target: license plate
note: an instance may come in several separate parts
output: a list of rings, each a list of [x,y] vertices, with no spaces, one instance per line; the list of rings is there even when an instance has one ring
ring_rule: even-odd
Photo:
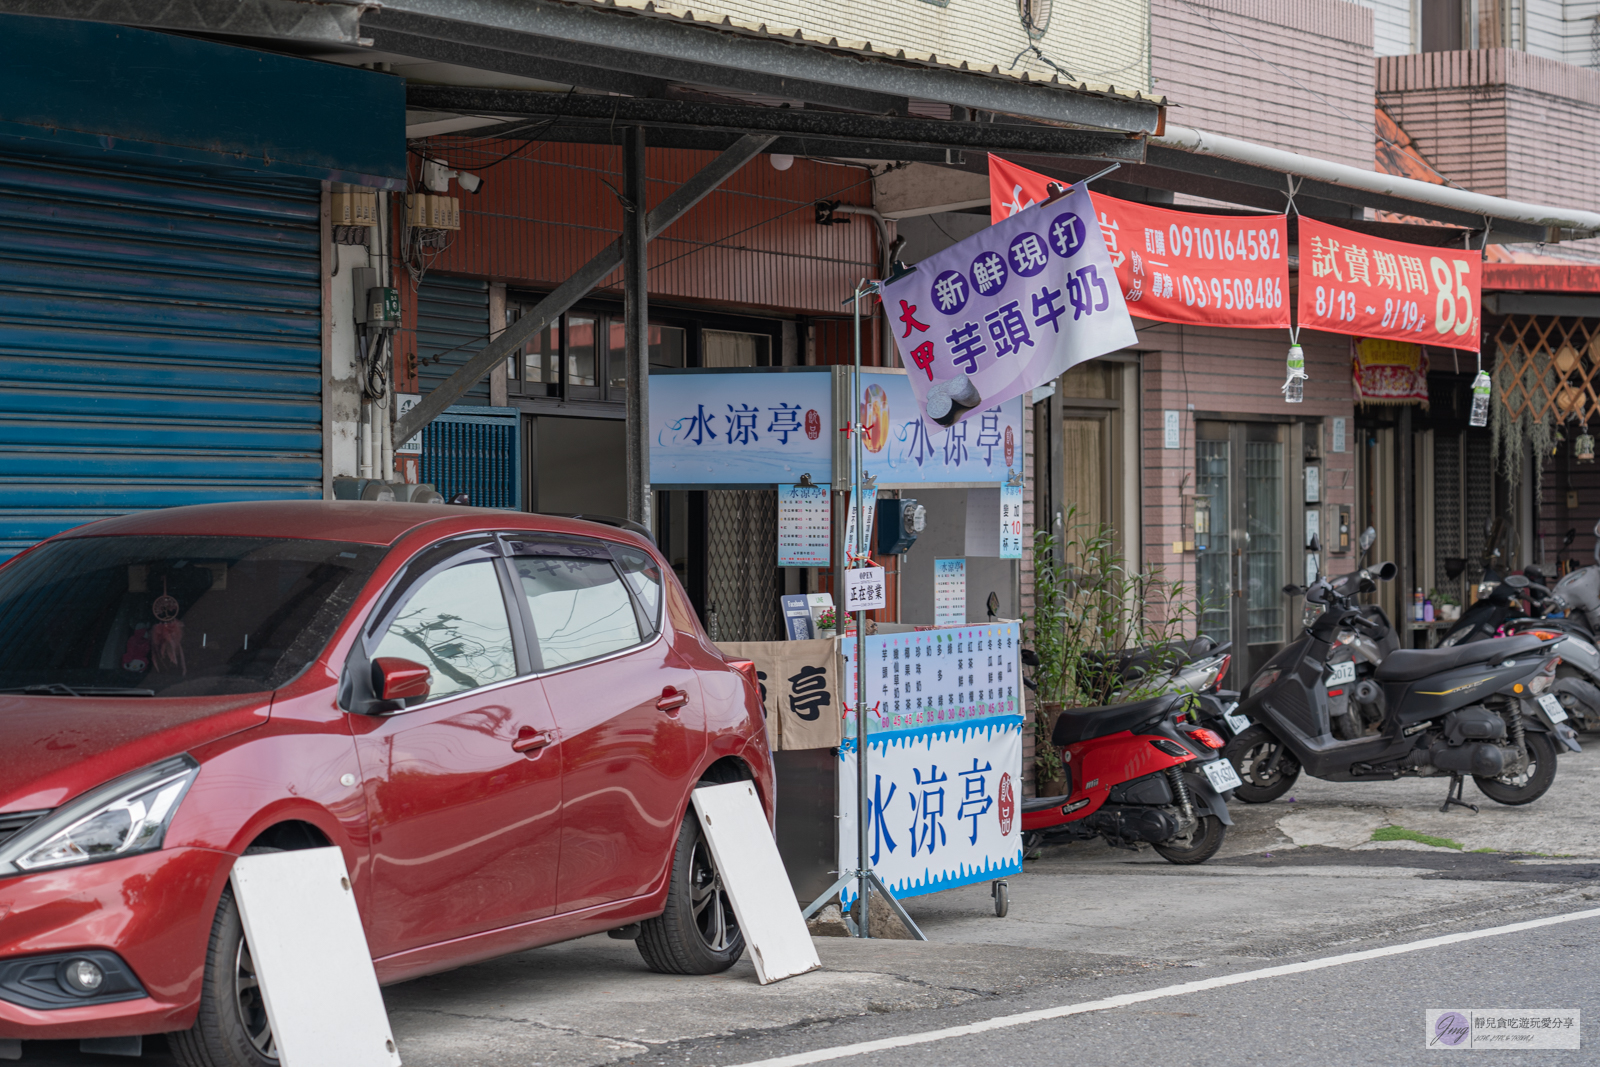
[[[1569,718],[1555,694],[1543,694],[1536,699],[1553,724],[1565,721]]]
[[[1240,713],[1228,712],[1230,713],[1224,713],[1223,717],[1234,734],[1236,735],[1243,732],[1250,724],[1248,717]]]
[[[1214,789],[1221,793],[1238,787],[1243,783],[1230,763],[1227,759],[1219,758],[1202,764],[1202,768]]]
[[[1325,680],[1325,686],[1330,688],[1338,685],[1355,683],[1355,665],[1351,660],[1329,665],[1328,674]]]

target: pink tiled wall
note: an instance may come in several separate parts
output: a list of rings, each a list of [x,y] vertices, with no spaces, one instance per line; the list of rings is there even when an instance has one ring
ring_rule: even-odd
[[[1143,543],[1145,564],[1160,566],[1169,580],[1182,579],[1190,590],[1194,587],[1194,553],[1173,553],[1171,543],[1192,538],[1181,497],[1194,492],[1194,412],[1212,412],[1224,415],[1272,414],[1322,418],[1323,512],[1356,501],[1354,409],[1351,397],[1349,338],[1306,331],[1300,335],[1309,374],[1303,404],[1287,405],[1279,391],[1286,375],[1287,331],[1224,330],[1166,325],[1141,330],[1141,348],[1145,350],[1142,443],[1144,524]],[[1168,409],[1182,412],[1182,448],[1164,448],[1163,413]],[[1331,452],[1332,417],[1346,417],[1346,452]]]
[[[1166,94],[1174,105],[1168,122],[1279,147],[1371,170],[1372,166],[1373,15],[1370,9],[1342,0],[1151,0],[1153,66],[1156,92]]]

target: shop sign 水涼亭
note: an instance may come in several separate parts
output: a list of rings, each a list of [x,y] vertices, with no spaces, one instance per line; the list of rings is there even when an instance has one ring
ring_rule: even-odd
[[[806,473],[818,481],[829,480],[834,445],[831,368],[801,370],[653,372],[650,377],[650,480],[657,486],[750,485],[797,484]]]
[[[1022,468],[1024,404],[1021,396],[988,407],[949,427],[932,426],[922,417],[907,372],[890,370],[864,370],[861,377],[860,422],[863,428],[864,473],[882,487],[921,484],[997,484],[1006,480],[1009,473]]]

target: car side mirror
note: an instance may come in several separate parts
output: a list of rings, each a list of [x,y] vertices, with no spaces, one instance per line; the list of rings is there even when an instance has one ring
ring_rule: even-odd
[[[397,702],[415,698],[425,698],[430,694],[432,677],[430,668],[414,661],[398,657],[378,657],[372,663],[372,689],[380,701]]]

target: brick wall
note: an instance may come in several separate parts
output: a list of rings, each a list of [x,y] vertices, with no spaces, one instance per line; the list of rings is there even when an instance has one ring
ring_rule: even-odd
[[[1373,14],[1370,9],[1340,0],[1151,0],[1154,91],[1166,94],[1172,105],[1169,122],[1275,146],[1366,169],[1373,168],[1371,109],[1373,74]]]
[[[1594,165],[1595,144],[1600,141],[1600,73],[1542,57],[1504,48],[1381,58],[1375,67],[1378,100],[1413,139],[1419,151],[1445,176],[1473,191],[1542,203],[1576,206],[1591,210],[1600,207],[1600,176]]]

